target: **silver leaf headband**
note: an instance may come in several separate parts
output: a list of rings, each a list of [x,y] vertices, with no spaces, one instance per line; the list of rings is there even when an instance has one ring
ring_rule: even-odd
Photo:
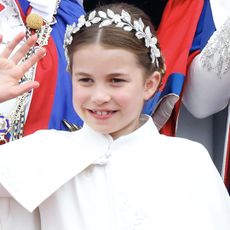
[[[107,12],[101,11],[96,12],[94,9],[89,15],[87,20],[83,14],[80,18],[79,16],[78,22],[71,25],[67,25],[64,41],[64,46],[67,63],[68,64],[67,68],[69,68],[69,62],[70,64],[67,47],[71,44],[73,39],[72,34],[76,33],[84,26],[89,27],[94,24],[100,23],[98,28],[108,26],[115,23],[116,27],[124,29],[126,31],[130,31],[135,30],[135,36],[139,39],[145,39],[145,46],[150,49],[150,56],[153,64],[154,62],[157,68],[159,64],[158,58],[161,56],[159,48],[156,47],[157,42],[157,38],[154,36],[152,34],[149,26],[145,26],[141,18],[138,20],[134,20],[132,25],[130,14],[124,10],[122,10],[121,15],[115,14],[112,10],[108,9]]]

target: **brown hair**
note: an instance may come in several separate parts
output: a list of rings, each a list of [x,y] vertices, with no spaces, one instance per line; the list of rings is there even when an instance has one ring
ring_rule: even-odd
[[[77,49],[79,47],[84,45],[96,43],[100,44],[104,46],[121,48],[132,52],[136,56],[138,64],[142,67],[146,75],[150,75],[155,71],[159,71],[163,75],[165,71],[165,67],[164,62],[162,55],[158,58],[159,66],[158,68],[154,62],[153,64],[150,55],[150,48],[146,48],[144,39],[138,39],[135,35],[134,31],[128,32],[123,29],[119,28],[114,24],[107,26],[99,28],[98,23],[92,25],[89,27],[84,26],[75,34],[73,34],[73,39],[72,43],[68,47],[68,54],[70,61],[70,69],[72,69],[72,64],[73,54]],[[154,28],[149,17],[140,9],[132,5],[124,3],[117,4],[109,4],[95,8],[96,12],[101,11],[107,12],[107,9],[111,9],[115,14],[120,14],[123,9],[131,15],[132,22],[141,18],[145,26],[149,26],[153,35],[156,36],[156,33]],[[86,15],[87,19],[90,12]],[[158,49],[160,44],[157,44]]]

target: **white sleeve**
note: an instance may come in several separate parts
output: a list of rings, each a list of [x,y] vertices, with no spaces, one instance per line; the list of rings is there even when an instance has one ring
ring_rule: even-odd
[[[230,17],[218,31],[214,32],[214,33],[201,53],[195,57],[190,66],[188,72],[188,76],[184,91],[183,98],[183,102],[187,109],[195,116],[199,118],[203,118],[215,113],[221,110],[228,105],[230,94],[230,45],[229,39],[230,35]]]

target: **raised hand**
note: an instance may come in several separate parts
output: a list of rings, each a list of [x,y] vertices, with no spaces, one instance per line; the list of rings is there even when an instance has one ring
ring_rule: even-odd
[[[2,102],[16,97],[35,88],[39,87],[39,83],[36,81],[29,81],[19,85],[19,81],[30,68],[44,56],[46,52],[44,48],[39,49],[38,51],[24,62],[19,64],[21,60],[32,46],[36,43],[37,39],[36,35],[32,36],[20,47],[16,53],[10,56],[14,50],[17,45],[22,41],[25,35],[24,33],[20,33],[7,45],[0,55],[0,102]],[[0,34],[0,44],[2,41],[2,37]]]

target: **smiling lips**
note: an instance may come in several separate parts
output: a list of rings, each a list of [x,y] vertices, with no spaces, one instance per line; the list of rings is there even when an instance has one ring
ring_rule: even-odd
[[[112,110],[114,111],[110,110],[89,110],[90,112],[95,118],[100,119],[107,119],[111,117],[116,111]]]

